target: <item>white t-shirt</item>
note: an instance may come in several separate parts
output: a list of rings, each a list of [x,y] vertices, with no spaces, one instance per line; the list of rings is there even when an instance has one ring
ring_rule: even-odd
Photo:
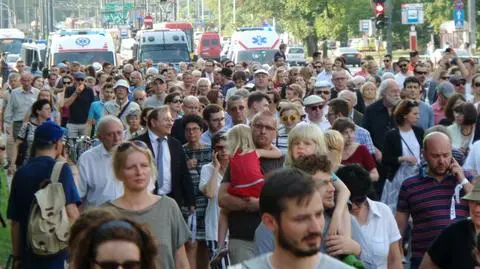
[[[400,130],[400,135],[403,140],[401,140],[402,146],[402,156],[407,156],[411,155],[415,156],[416,160],[417,160],[417,164],[420,164],[420,145],[417,139],[413,130],[412,128],[412,130],[405,132],[404,132]]]
[[[208,203],[206,208],[205,217],[205,224],[206,240],[218,241],[218,227],[220,208],[218,202],[218,192],[222,179],[222,177],[218,172],[216,176],[217,180],[217,188],[215,194],[212,198],[208,199]],[[215,171],[213,164],[210,162],[202,167],[200,176],[199,189],[202,190],[209,182],[212,176]]]
[[[380,202],[374,201],[367,199],[369,210],[366,224],[360,224],[360,228],[365,238],[369,238],[371,240],[367,240],[367,245],[369,245],[372,252],[373,258],[377,269],[388,269],[388,256],[390,244],[391,244],[401,239],[400,233],[391,209],[386,205]]]
[[[227,268],[231,269],[274,269],[271,263],[271,259],[272,253],[268,253],[261,256],[245,261],[240,264],[234,265]],[[326,254],[321,253],[319,262],[315,268],[316,269],[347,269],[354,268],[340,261],[331,257]]]

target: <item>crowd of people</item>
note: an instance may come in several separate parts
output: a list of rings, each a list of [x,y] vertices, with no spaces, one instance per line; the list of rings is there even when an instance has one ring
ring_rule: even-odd
[[[480,169],[480,117],[480,75],[473,60],[457,58],[453,49],[446,51],[438,63],[420,61],[416,50],[394,62],[392,55],[385,55],[380,63],[368,57],[362,60],[360,70],[354,73],[346,66],[343,58],[323,58],[316,52],[311,62],[302,67],[285,64],[285,45],[281,45],[272,65],[206,60],[176,65],[128,60],[118,67],[109,63],[86,67],[76,62],[63,62],[48,68],[40,75],[30,73],[20,59],[2,87],[3,104],[0,125],[7,138],[0,147],[5,167],[12,176],[7,216],[11,222],[13,268],[93,268],[199,268],[375,268],[401,269],[407,262],[411,268],[473,268],[480,265],[480,184],[475,185]],[[37,218],[48,220],[52,216],[63,216],[50,221],[44,235],[31,232]],[[64,144],[72,141],[75,148],[87,138],[91,138],[85,148],[73,156]],[[52,255],[40,255],[37,249],[47,251],[59,241],[66,246]],[[50,190],[54,213],[49,212],[47,198],[38,193],[43,188]],[[68,219],[71,226],[68,230],[55,226],[58,219]],[[32,204],[37,205],[43,214],[32,218]]]

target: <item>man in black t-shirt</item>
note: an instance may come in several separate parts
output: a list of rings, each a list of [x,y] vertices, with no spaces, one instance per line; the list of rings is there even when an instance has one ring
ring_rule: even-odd
[[[74,86],[67,88],[65,92],[65,100],[64,105],[69,108],[70,113],[67,125],[68,133],[68,137],[79,137],[83,135],[86,135],[85,130],[85,125],[87,121],[89,109],[92,102],[94,102],[94,93],[92,89],[86,86],[84,80],[86,76],[83,72],[76,72],[72,74],[75,79]]]
[[[218,194],[220,206],[229,210],[228,218],[229,238],[229,255],[231,264],[236,264],[255,257],[255,250],[254,237],[255,231],[261,221],[259,210],[259,198],[250,197],[246,199],[230,195],[227,191],[230,185],[230,170],[227,168]],[[272,143],[276,135],[276,121],[274,115],[267,110],[256,115],[252,121],[252,134],[254,142],[257,148],[267,149],[272,147]],[[265,174],[282,167],[284,161],[282,157],[279,159],[260,159],[262,171]]]

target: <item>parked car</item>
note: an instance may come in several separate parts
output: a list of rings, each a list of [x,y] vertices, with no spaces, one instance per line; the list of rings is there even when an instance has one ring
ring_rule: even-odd
[[[291,47],[287,47],[286,53],[285,53],[287,65],[288,64],[291,66],[304,65],[306,61],[305,58],[305,52],[303,47],[297,46],[293,46]]]
[[[361,53],[359,53],[357,49],[350,47],[340,47],[334,52],[334,56],[337,57],[343,57],[345,60],[346,65],[359,66],[360,66],[362,58],[363,57]]]

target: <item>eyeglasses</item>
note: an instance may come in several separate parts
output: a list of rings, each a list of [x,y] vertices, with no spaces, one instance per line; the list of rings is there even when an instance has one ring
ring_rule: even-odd
[[[313,66],[317,69],[319,69],[323,67],[319,65],[317,66]]]
[[[63,83],[68,85],[73,83],[71,82],[73,81],[67,80],[69,81],[63,81]]]
[[[185,132],[187,133],[191,132],[195,132],[200,131],[201,128],[199,127],[194,127],[192,128],[185,128]]]
[[[183,103],[183,100],[179,99],[176,99],[171,102],[173,103]]]
[[[323,90],[319,90],[314,92],[317,96],[319,94],[329,95],[330,93],[330,91],[329,90],[321,91]]]
[[[214,122],[219,123],[225,120],[225,117],[221,117],[221,118],[214,119],[210,119],[210,121]]]
[[[423,75],[427,75],[429,73],[427,71],[421,72],[423,71],[414,71],[415,74]]]
[[[227,65],[226,68],[234,68],[236,66],[232,65]]]
[[[298,117],[294,115],[289,115],[291,116],[283,116],[281,119],[285,122],[289,121],[288,120],[292,121],[296,121],[298,118]]]
[[[312,111],[321,110],[324,108],[324,105],[319,105],[315,106],[309,106],[308,108],[312,110]]]
[[[383,62],[390,62],[390,60],[388,59],[384,59]]]
[[[407,64],[402,64],[398,66],[402,68],[407,67]]]
[[[256,129],[263,130],[261,129],[265,129],[269,131],[276,131],[276,128],[271,126],[260,124],[253,124],[252,126]]]
[[[144,149],[148,149],[148,146],[143,142],[138,140],[135,140],[131,141],[127,141],[120,144],[117,148],[117,152],[123,152],[127,150],[131,147],[138,147]]]
[[[77,82],[81,82],[85,80],[82,78],[77,78],[75,79]]]
[[[114,261],[104,261],[106,262],[95,261],[95,265],[96,263],[100,268],[105,269],[118,269],[120,265],[123,269],[140,269],[141,267],[141,262],[139,261],[124,261],[123,263],[119,263]]]

